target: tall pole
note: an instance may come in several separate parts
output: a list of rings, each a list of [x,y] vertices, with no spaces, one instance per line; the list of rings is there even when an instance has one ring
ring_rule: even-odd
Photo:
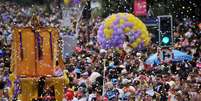
[[[102,97],[104,97],[105,87],[105,80],[106,78],[105,73],[106,63],[106,59],[102,60],[104,61],[103,74],[103,86]]]

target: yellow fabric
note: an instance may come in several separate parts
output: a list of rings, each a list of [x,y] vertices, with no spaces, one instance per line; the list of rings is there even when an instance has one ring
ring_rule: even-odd
[[[59,38],[58,31],[56,28],[41,28],[38,30],[41,37],[42,37],[42,41],[41,48],[43,52],[43,55],[40,61],[38,58],[38,54],[37,43],[35,35],[33,32],[31,27],[27,27],[25,28],[14,28],[13,31],[12,52],[11,59],[12,59],[11,64],[11,71],[15,71],[10,75],[10,79],[12,82],[12,86],[9,91],[9,95],[12,96],[13,92],[14,82],[16,76],[26,75],[25,76],[25,78],[20,78],[21,93],[18,98],[22,101],[32,101],[32,99],[37,98],[38,94],[38,88],[37,90],[38,84],[38,80],[40,76],[45,75],[43,76],[49,75],[53,75],[54,70],[56,66],[56,62],[58,57],[59,59],[59,64],[62,69],[63,69],[64,65],[62,60],[61,53],[58,52],[59,48],[58,47],[58,42],[57,42]],[[69,81],[67,75],[64,75],[64,77],[57,78],[51,77],[46,79],[46,86],[52,86],[52,84],[55,88],[56,96],[57,101],[62,101],[62,100],[64,93],[63,89],[66,83],[67,85]],[[20,57],[20,36],[19,32],[23,33],[22,34],[22,42],[23,54],[23,58]],[[50,42],[50,38],[49,31],[53,32],[52,33],[52,45],[53,57],[51,57]]]
[[[62,101],[62,100],[64,96],[64,84],[65,86],[64,82],[64,78],[47,78],[46,82],[47,86],[52,86],[53,85],[55,89],[56,100],[58,101]]]
[[[37,98],[38,94],[37,81],[37,79],[29,78],[21,78],[23,79],[19,79],[21,80],[20,84],[21,88],[21,92],[20,97],[19,97],[21,101],[32,101],[32,99]]]
[[[64,82],[65,85],[69,84],[69,78],[67,74],[67,72],[68,71],[64,70],[64,75],[63,76],[65,81]]]
[[[41,42],[40,46],[42,51],[42,55],[41,57],[43,58],[39,59],[38,60],[37,66],[36,70],[37,68],[36,72],[37,70],[37,75],[53,75],[54,70],[53,61],[52,61],[53,59],[51,58],[51,54],[56,55],[56,54],[51,53],[50,44],[50,34],[48,30],[49,29],[43,28],[42,30],[42,27],[39,31],[39,32],[41,38]],[[56,33],[51,32],[53,37],[54,34],[58,34]],[[53,43],[54,40],[52,38],[52,46],[54,46]],[[55,47],[52,47],[52,51],[53,49]]]
[[[20,82],[21,88],[21,93],[19,97],[20,100],[23,101],[32,101],[32,99],[38,98],[38,82],[39,78],[21,78],[20,81],[21,79],[21,84]],[[56,101],[62,101],[62,100],[64,96],[64,78],[62,77],[52,77],[50,78],[46,78],[45,85],[46,83],[45,87],[47,88],[51,86],[54,86],[55,92]]]
[[[14,81],[16,78],[13,72],[12,74],[10,74],[9,78],[11,81],[11,86],[9,90],[9,96],[12,97],[13,96],[14,86]]]
[[[14,34],[16,39],[13,39],[13,41],[14,49],[12,49],[18,52],[13,52],[14,58],[13,63],[14,61],[14,66],[16,75],[21,75],[34,76],[35,74],[35,44],[34,33],[33,33],[31,28],[26,28],[22,29],[18,28],[20,29],[14,29],[16,30]],[[22,49],[21,51],[20,44],[20,33],[21,31],[22,39]],[[20,56],[20,52],[22,51],[23,55],[23,57]]]
[[[41,47],[42,53],[41,59],[38,58],[39,52],[37,46],[38,48],[37,37],[34,35],[37,34],[33,32],[31,27],[27,27],[25,28],[14,28],[13,31],[13,35],[12,50],[12,54],[11,59],[12,57],[11,66],[11,71],[14,71],[15,75],[19,76],[23,75],[28,76],[32,76],[36,77],[40,76],[53,75],[56,64],[57,58],[59,59],[58,61],[61,69],[63,69],[64,66],[61,53],[60,51],[57,50],[62,50],[58,48],[58,42],[57,42],[59,38],[58,31],[56,28],[48,27],[40,27],[36,32],[38,31],[40,35],[41,39],[40,38],[41,42],[40,47]],[[22,49],[23,57],[21,58],[20,52],[21,54],[20,41],[20,31],[22,34]],[[50,33],[48,32],[51,32],[52,36],[52,52],[51,54],[50,45]],[[52,53],[53,57],[51,55]]]

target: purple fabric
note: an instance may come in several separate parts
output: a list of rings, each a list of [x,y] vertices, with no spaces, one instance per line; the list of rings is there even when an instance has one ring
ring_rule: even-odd
[[[144,46],[144,41],[143,41],[138,45],[137,49],[142,49]]]
[[[141,32],[140,31],[136,31],[136,32],[130,34],[129,44],[130,43],[131,44],[132,43],[140,36]]]
[[[74,5],[75,4],[79,4],[80,2],[80,0],[73,0]]]
[[[50,46],[51,58],[53,61],[53,53],[52,40],[52,32],[48,33],[50,34]]]
[[[9,78],[9,74],[10,73],[6,72],[5,76],[7,84],[7,87],[11,87],[11,83],[12,84],[10,79]]]
[[[42,49],[40,45],[41,45],[42,41],[42,39],[39,32],[37,32],[37,40],[38,50],[38,54],[39,52],[38,58],[41,59],[43,54],[42,51]]]
[[[16,99],[18,95],[19,95],[21,91],[20,90],[20,81],[18,77],[14,82],[14,90],[13,99]]]
[[[19,32],[20,36],[20,55],[22,61],[23,59],[23,50],[22,37],[22,32]]]
[[[55,76],[59,77],[63,75],[63,71],[59,68],[60,69],[57,69],[54,73]]]

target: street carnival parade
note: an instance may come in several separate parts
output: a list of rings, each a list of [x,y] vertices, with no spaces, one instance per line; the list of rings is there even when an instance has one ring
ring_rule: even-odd
[[[201,101],[201,7],[201,0],[0,0],[0,101]]]

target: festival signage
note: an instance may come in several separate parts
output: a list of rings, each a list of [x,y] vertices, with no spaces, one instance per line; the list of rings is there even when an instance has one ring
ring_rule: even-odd
[[[146,16],[147,14],[147,4],[146,0],[135,0],[134,5],[134,14],[137,16]]]

